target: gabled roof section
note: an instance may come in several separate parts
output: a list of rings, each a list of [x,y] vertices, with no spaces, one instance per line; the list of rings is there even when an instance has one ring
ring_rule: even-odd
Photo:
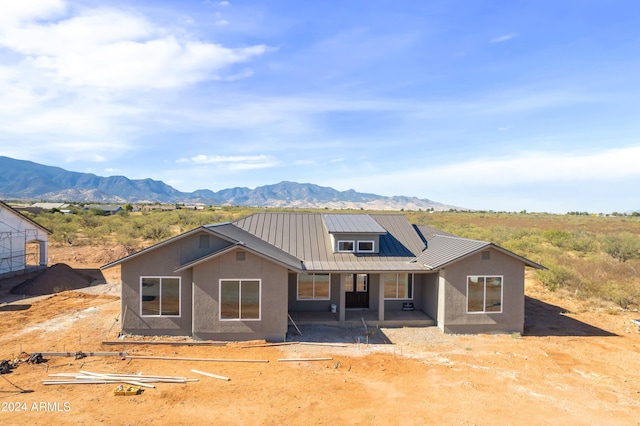
[[[545,267],[507,250],[492,243],[488,242],[457,237],[453,235],[425,225],[415,225],[427,243],[427,248],[414,260],[418,263],[422,264],[432,270],[439,269],[473,254],[479,251],[491,248],[522,261],[525,265],[539,269],[546,269]]]
[[[256,253],[272,259],[295,270],[301,270],[301,260],[296,257],[242,229],[231,223],[211,225],[205,225],[204,228],[215,234],[224,236],[228,239],[237,243]]]
[[[202,231],[208,232],[225,240],[229,241],[230,245],[221,251],[233,248],[238,245],[263,256],[269,258],[290,268],[296,270],[301,270],[301,263],[299,259],[263,241],[251,234],[239,228],[231,223],[221,223],[219,224],[202,226],[189,231],[161,242],[108,264],[101,266],[101,270],[115,266],[131,259]],[[205,258],[221,254],[219,253],[208,254],[202,258],[188,263],[196,262]],[[185,267],[182,264],[180,268]]]
[[[457,237],[454,235],[430,226],[426,225],[413,225],[418,232],[421,236],[424,242],[426,243],[435,236],[438,235]]]
[[[280,259],[269,256],[265,253],[254,249],[241,242],[238,242],[213,253],[208,254],[202,257],[179,266],[174,272],[179,272],[188,269],[224,254],[239,249],[251,252],[259,256],[281,264],[283,266],[296,271],[302,271],[302,266],[301,262],[294,258],[286,263],[282,262]]]
[[[5,203],[0,200],[0,210],[5,209],[15,215],[21,219],[26,221],[44,232],[50,236],[53,232],[38,223],[27,216],[21,213]]]
[[[384,234],[388,231],[368,214],[323,214],[322,217],[325,228],[331,234],[355,234],[359,233],[366,234]]]
[[[417,257],[416,261],[431,269],[438,269],[478,251],[483,249],[491,245],[491,243],[476,240],[472,240],[456,237],[440,235],[434,235],[428,242],[427,248]]]
[[[115,266],[142,255],[179,240],[199,232],[204,228],[200,227],[191,230],[179,235],[170,238],[136,252],[112,262],[101,266],[100,269],[106,269]]]

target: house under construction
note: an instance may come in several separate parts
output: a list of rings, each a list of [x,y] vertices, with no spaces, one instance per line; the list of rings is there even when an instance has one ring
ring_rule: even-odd
[[[0,200],[0,277],[4,277],[23,273],[32,268],[46,268],[48,257],[47,248],[50,231],[6,204]]]

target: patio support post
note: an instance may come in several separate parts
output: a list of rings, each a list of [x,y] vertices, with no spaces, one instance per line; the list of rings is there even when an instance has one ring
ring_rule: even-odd
[[[378,312],[378,320],[379,322],[383,322],[385,318],[385,310],[384,289],[384,284],[381,278],[379,279],[378,304],[379,307]]]
[[[340,278],[339,283],[340,281],[339,290],[339,307],[338,305],[339,321],[343,323],[346,319],[345,312],[345,276],[344,274],[340,274]]]

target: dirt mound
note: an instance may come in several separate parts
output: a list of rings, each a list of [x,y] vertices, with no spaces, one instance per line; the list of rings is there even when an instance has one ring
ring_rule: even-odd
[[[98,267],[132,254],[134,251],[131,247],[121,246],[98,246],[94,247],[86,246],[63,246],[52,244],[49,248],[49,261],[52,263],[65,263],[75,268]]]
[[[13,288],[10,293],[16,294],[36,296],[57,293],[67,290],[74,290],[90,286],[95,279],[95,277],[80,272],[63,263],[58,263],[50,267],[38,275],[29,279]]]

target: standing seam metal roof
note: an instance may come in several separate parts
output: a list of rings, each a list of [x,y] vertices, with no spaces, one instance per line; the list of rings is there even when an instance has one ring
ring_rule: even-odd
[[[280,249],[273,245],[268,243],[252,234],[230,223],[215,225],[205,225],[204,228],[213,233],[221,235],[231,240],[241,244],[255,251],[263,254],[295,269],[301,269],[301,264],[299,259]]]
[[[382,230],[386,233],[379,235],[379,254],[334,253],[329,234],[325,227],[324,215],[315,213],[255,213],[232,223],[238,227],[253,235],[303,261],[307,270],[332,270],[367,271],[380,270],[384,271],[413,270],[424,270],[424,267],[411,262],[425,247],[423,241],[404,215],[383,214],[379,215],[369,215],[363,220],[362,215],[351,215],[345,214],[339,216],[356,216],[355,222],[358,226],[365,222],[369,222],[366,227],[357,228],[371,232]],[[351,222],[348,220],[343,220],[343,225]],[[332,229],[347,229],[336,226]],[[375,226],[371,226],[371,222],[375,222]]]

